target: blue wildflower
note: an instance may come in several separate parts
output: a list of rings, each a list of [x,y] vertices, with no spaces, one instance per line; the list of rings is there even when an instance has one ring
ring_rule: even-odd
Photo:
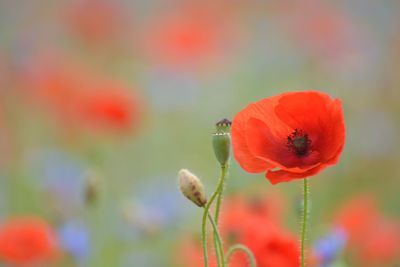
[[[89,232],[85,225],[77,221],[68,221],[59,228],[58,233],[61,246],[77,263],[83,266],[85,262],[89,256],[90,252],[91,244]]]
[[[341,229],[334,229],[327,235],[315,242],[314,247],[314,252],[316,256],[321,262],[321,267],[329,267],[337,257],[342,250],[346,243],[346,233]]]

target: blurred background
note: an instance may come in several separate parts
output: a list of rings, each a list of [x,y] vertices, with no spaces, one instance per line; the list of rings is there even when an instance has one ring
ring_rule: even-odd
[[[340,163],[311,179],[312,212],[308,242],[318,250],[318,240],[331,231],[339,213],[361,199],[361,214],[372,213],[380,222],[375,239],[371,238],[373,252],[382,249],[375,262],[361,263],[364,255],[340,245],[340,266],[399,266],[400,248],[400,167],[400,75],[399,1],[349,0],[345,1],[311,0],[204,0],[200,1],[166,0],[42,0],[24,1],[0,0],[0,224],[12,218],[35,217],[45,221],[55,233],[62,256],[44,266],[80,266],[101,267],[120,266],[169,267],[198,265],[181,261],[181,245],[189,238],[198,237],[202,212],[182,196],[177,187],[177,171],[187,167],[201,178],[209,195],[215,189],[220,168],[212,152],[211,139],[215,123],[224,117],[230,119],[249,103],[281,92],[314,89],[323,91],[343,101],[347,130],[346,145]],[[297,210],[301,193],[301,181],[272,186],[262,175],[246,174],[233,159],[225,194],[245,196],[278,194],[286,210],[282,224],[294,235],[298,234]],[[361,217],[355,217],[350,222],[362,225]],[[390,223],[390,234],[384,231]]]

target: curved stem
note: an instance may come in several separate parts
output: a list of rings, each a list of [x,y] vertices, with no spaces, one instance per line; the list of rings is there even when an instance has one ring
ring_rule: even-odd
[[[215,249],[218,266],[225,266],[224,260],[225,261],[224,257],[224,253],[221,239],[218,228],[212,217],[210,213],[208,213],[208,217],[211,224],[213,228],[214,232],[214,236],[216,245]]]
[[[231,246],[228,251],[227,254],[226,261],[228,264],[231,257],[235,252],[240,251],[244,252],[247,256],[251,267],[255,267],[257,266],[255,257],[254,256],[250,249],[246,246],[241,244],[236,244],[232,246]]]
[[[302,180],[304,181],[303,188],[303,198],[304,196],[303,203],[303,209],[301,235],[301,267],[305,267],[305,249],[306,233],[307,229],[308,213],[308,202],[309,194],[308,179],[306,178]]]
[[[222,172],[216,190],[212,195],[205,206],[202,219],[202,244],[203,248],[204,266],[208,267],[208,256],[207,247],[206,228],[206,224],[207,216],[208,216],[211,205],[219,193],[223,189],[225,172]]]

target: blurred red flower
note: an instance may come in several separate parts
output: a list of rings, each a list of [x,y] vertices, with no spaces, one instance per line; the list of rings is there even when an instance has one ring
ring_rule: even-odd
[[[358,243],[363,240],[366,232],[377,224],[380,218],[380,213],[379,215],[377,204],[374,199],[370,196],[360,196],[352,199],[344,204],[336,214],[336,223],[348,233],[347,240],[352,243]]]
[[[299,246],[297,238],[282,228],[281,225],[282,205],[277,197],[263,198],[257,198],[247,199],[236,197],[237,198],[228,199],[222,209],[220,229],[225,241],[230,245],[237,243],[245,244],[253,252],[260,267],[295,267],[299,266]],[[241,267],[248,264],[245,255],[237,253],[232,260],[233,266]]]
[[[212,60],[223,53],[226,49],[223,47],[226,43],[226,39],[229,34],[226,26],[220,16],[216,16],[212,10],[205,9],[204,5],[200,7],[188,8],[182,8],[177,10],[171,14],[163,15],[146,30],[144,40],[144,45],[148,55],[158,63],[174,65],[189,65],[207,62],[208,60]]]
[[[381,266],[394,263],[396,259],[400,259],[400,223],[396,221],[386,218],[380,213],[375,199],[372,196],[366,195],[356,197],[342,207],[338,212],[336,216],[336,224],[346,232],[348,239],[348,248],[359,266]]]
[[[304,178],[315,175],[328,166],[337,163],[344,146],[345,138],[345,128],[341,100],[333,99],[326,94],[316,91],[305,91],[284,93],[273,97],[267,98],[251,104],[242,110],[234,117],[232,125],[232,142],[234,156],[243,169],[251,173],[266,172],[266,176],[272,184]]]
[[[12,265],[23,266],[30,266],[54,260],[58,253],[58,246],[55,234],[49,225],[41,219],[32,217],[30,218],[14,218],[7,221],[0,226],[0,260]]]
[[[83,92],[81,97],[76,103],[76,113],[74,117],[80,118],[80,120],[88,126],[97,129],[126,130],[131,130],[136,127],[140,119],[140,105],[137,99],[134,99],[123,86],[113,82],[108,83],[104,81],[103,83],[93,84],[93,88],[89,91]]]
[[[71,30],[84,40],[96,42],[113,41],[122,31],[122,29],[126,29],[126,24],[123,20],[124,17],[117,4],[111,1],[103,0],[81,0],[77,1],[73,1],[71,6],[68,7],[66,20]]]
[[[105,131],[124,132],[131,131],[137,128],[141,117],[141,103],[138,97],[133,94],[131,90],[119,82],[106,79],[89,73],[82,69],[62,64],[56,63],[48,67],[39,68],[29,75],[28,81],[25,86],[33,99],[41,105],[50,110],[51,114],[57,116],[57,120],[65,127],[75,129],[84,129]]]
[[[297,238],[282,228],[281,227],[281,205],[278,199],[272,198],[245,199],[241,197],[228,198],[221,212],[220,228],[222,237],[228,247],[229,246],[238,243],[244,244],[250,248],[254,254],[259,267],[298,267],[300,257],[299,244]],[[189,266],[202,266],[202,251],[200,247],[200,242],[189,242],[184,244],[181,255],[185,255],[184,262]],[[236,267],[248,266],[248,261],[245,255],[241,253],[237,253],[232,258],[229,266]],[[210,256],[210,267],[216,267],[215,256]]]

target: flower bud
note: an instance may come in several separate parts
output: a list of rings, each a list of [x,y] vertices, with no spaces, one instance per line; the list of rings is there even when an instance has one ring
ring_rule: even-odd
[[[199,178],[189,171],[185,169],[181,169],[178,174],[179,183],[180,189],[184,196],[200,207],[203,207],[207,202],[207,201],[204,188]]]
[[[95,204],[98,199],[99,195],[100,179],[98,175],[98,174],[91,170],[89,170],[85,178],[86,179],[85,184],[85,189],[84,194],[85,200],[88,205]]]
[[[216,123],[216,127],[217,131],[213,135],[213,146],[215,155],[217,159],[222,166],[226,165],[230,158],[231,142],[230,131],[230,127],[231,123],[228,119],[224,119]]]

